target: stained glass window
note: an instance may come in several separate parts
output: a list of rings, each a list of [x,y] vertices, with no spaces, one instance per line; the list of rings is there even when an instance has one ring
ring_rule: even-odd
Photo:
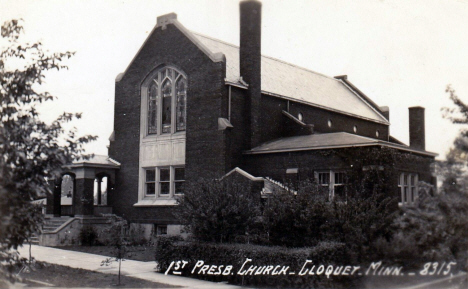
[[[157,114],[158,108],[157,110],[158,102],[158,87],[157,82],[153,81],[149,89],[148,96],[148,134],[157,134]]]
[[[182,131],[186,129],[186,79],[181,76],[178,80],[177,82],[176,89],[177,100],[176,119],[177,120],[176,129],[178,131]]]
[[[154,77],[148,88],[148,105],[147,110],[148,126],[147,130],[149,134],[168,134],[186,130],[186,114],[187,92],[187,81],[185,76],[180,72],[172,68],[167,68],[167,67],[160,70]]]

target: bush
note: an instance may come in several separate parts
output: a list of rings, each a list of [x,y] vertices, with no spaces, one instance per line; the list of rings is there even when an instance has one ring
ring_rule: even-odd
[[[129,246],[140,246],[148,243],[148,241],[145,237],[145,228],[140,224],[131,224],[129,227],[128,234],[127,232],[128,238]]]
[[[271,244],[275,245],[293,247],[312,247],[321,242],[337,242],[346,244],[350,252],[354,252],[354,261],[365,261],[373,241],[379,238],[389,239],[391,235],[391,224],[396,215],[396,199],[388,197],[382,193],[376,192],[364,195],[354,190],[352,186],[346,188],[349,195],[346,202],[328,201],[328,190],[324,193],[323,188],[310,181],[299,183],[297,193],[289,193],[285,192],[273,193],[266,203],[264,211],[265,216],[264,220],[266,229],[269,233]]]
[[[88,246],[93,246],[97,244],[98,236],[97,232],[96,232],[92,226],[85,226],[81,228],[79,236],[81,243],[81,245]]]
[[[179,199],[178,216],[181,222],[194,239],[202,241],[217,242],[233,242],[237,237],[249,234],[261,215],[260,204],[260,196],[259,191],[252,190],[249,183],[224,180],[202,179],[196,182],[186,184],[184,191],[184,196]]]
[[[394,221],[392,225],[393,236],[388,240],[378,240],[374,246],[377,257],[390,261],[399,262],[408,266],[416,267],[424,262],[438,261],[443,262],[456,261],[458,270],[467,270],[468,246],[468,224],[466,221],[468,218],[468,195],[464,192],[448,192],[423,197],[416,206],[403,208],[400,215]]]
[[[165,272],[173,261],[183,260],[188,261],[188,265],[182,270],[182,275],[218,282],[227,281],[232,284],[253,286],[307,288],[343,288],[359,282],[357,278],[346,276],[320,276],[314,275],[297,276],[306,260],[313,260],[313,264],[333,265],[350,265],[345,244],[329,242],[320,243],[316,246],[311,248],[290,248],[244,244],[223,244],[192,242],[182,242],[180,238],[168,237],[159,237],[156,245],[156,261],[159,265],[160,272]],[[244,271],[250,265],[260,266],[271,265],[290,266],[290,272],[295,272],[295,275],[243,275],[237,274],[248,257],[253,260],[244,267]],[[198,269],[191,273],[196,263],[202,259],[206,265],[233,265],[232,275],[216,275],[197,274]]]

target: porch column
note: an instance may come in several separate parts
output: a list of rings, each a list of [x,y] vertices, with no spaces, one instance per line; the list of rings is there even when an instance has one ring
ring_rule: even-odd
[[[90,168],[80,168],[76,170],[75,186],[76,190],[73,199],[74,212],[75,216],[89,216],[93,215],[94,203],[94,198],[93,194],[94,188],[94,169]]]
[[[60,217],[61,215],[61,190],[62,178],[60,178],[55,180],[54,179],[53,198],[53,213],[54,217]]]

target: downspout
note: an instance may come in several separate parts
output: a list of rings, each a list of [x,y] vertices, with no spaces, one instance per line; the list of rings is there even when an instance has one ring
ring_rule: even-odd
[[[227,86],[229,87],[228,92],[228,119],[230,123],[231,121],[231,85]]]

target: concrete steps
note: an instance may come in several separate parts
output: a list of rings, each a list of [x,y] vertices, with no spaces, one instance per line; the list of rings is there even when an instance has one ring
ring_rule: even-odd
[[[45,219],[45,221],[42,228],[42,232],[45,233],[52,232],[54,231],[61,226],[71,218],[69,217],[52,217],[54,218]]]

